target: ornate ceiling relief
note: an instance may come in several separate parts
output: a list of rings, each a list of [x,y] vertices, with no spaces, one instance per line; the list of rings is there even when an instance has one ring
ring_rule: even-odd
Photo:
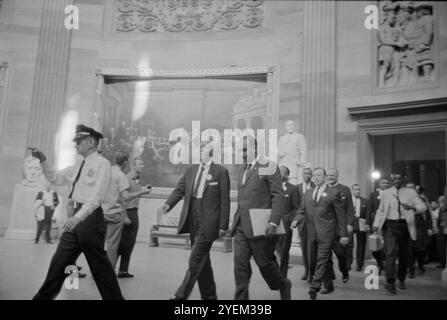
[[[263,6],[264,0],[115,0],[114,13],[115,20],[114,27],[115,32],[185,32],[218,31],[255,28],[263,25],[264,16],[264,10]]]
[[[429,82],[434,80],[435,61],[434,56],[434,21],[433,16],[434,2],[418,1],[379,1],[380,12],[382,24],[379,26],[378,39],[378,87],[391,87],[405,85],[410,85],[423,82]]]

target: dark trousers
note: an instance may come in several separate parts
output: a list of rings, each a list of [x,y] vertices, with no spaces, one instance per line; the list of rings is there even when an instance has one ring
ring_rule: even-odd
[[[303,226],[298,228],[298,233],[299,235],[301,248],[302,252],[302,256],[304,268],[304,276],[307,277],[309,276],[309,256],[308,252],[307,235],[307,230],[306,223],[305,220]]]
[[[443,234],[443,231],[441,227],[440,229],[437,235],[436,234],[437,240],[437,247],[439,255],[440,260],[440,264],[444,267],[446,266],[446,247],[447,235]]]
[[[235,300],[249,300],[249,285],[252,273],[251,264],[250,262],[252,255],[261,273],[261,274],[271,290],[279,290],[285,279],[286,279],[280,270],[274,253],[276,245],[277,237],[268,238],[264,237],[260,237],[252,239],[248,239],[241,228],[237,227],[234,236],[234,272],[236,284],[235,296]]]
[[[378,267],[380,271],[385,268],[384,267],[385,255],[383,248],[382,250],[372,252],[372,255],[376,261]]]
[[[356,256],[357,268],[362,268],[364,264],[365,251],[366,243],[366,236],[367,238],[366,232],[360,231],[354,231],[354,235],[356,239]]]
[[[54,209],[51,209],[51,207],[44,206],[44,220],[38,221],[37,222],[37,229],[36,236],[35,240],[38,241],[43,230],[45,227],[45,237],[47,241],[51,241],[51,234],[50,236],[52,224],[52,218],[54,213]]]
[[[118,250],[118,254],[121,258],[120,257],[120,261],[119,272],[128,272],[131,255],[135,245],[139,226],[138,212],[138,208],[126,209],[128,218],[131,222],[131,224],[123,226],[121,238]]]
[[[335,279],[335,275],[333,269],[332,252],[334,248],[334,241],[321,241],[317,239],[313,241],[317,248],[317,252],[316,267],[313,281],[309,288],[319,291],[323,283],[325,288],[329,288],[333,285],[332,281]]]
[[[317,240],[315,240],[307,239],[307,257],[309,269],[308,268],[309,273],[309,277],[313,277],[315,274],[317,262],[318,247],[318,243]]]
[[[289,226],[288,230],[287,228],[286,230],[286,234],[278,236],[278,239],[276,245],[276,250],[279,256],[279,266],[280,270],[284,276],[285,277],[287,277],[289,260],[289,253],[291,245],[292,237],[293,233]]]
[[[407,273],[408,253],[408,247],[410,238],[406,221],[404,220],[386,220],[383,227],[384,233],[384,247],[386,258],[385,266],[386,278],[388,283],[394,283],[396,279],[396,261],[398,258],[399,261],[397,273],[397,279],[404,281]]]
[[[74,265],[79,255],[83,252],[86,258],[96,284],[101,295],[104,300],[122,300],[123,298],[115,273],[104,249],[106,226],[102,209],[98,208],[83,221],[78,224],[71,232],[64,232],[61,237],[55,253],[52,258],[46,278],[42,286],[33,299],[36,300],[46,300],[55,299],[59,293],[66,277],[65,270],[68,266]]]
[[[336,255],[338,261],[338,265],[339,269],[343,276],[348,274],[352,264],[353,258],[353,233],[351,232],[348,237],[349,237],[349,244],[345,245],[340,244],[339,242],[335,243],[333,247],[335,249],[333,250]],[[332,254],[330,259],[332,260]]]
[[[191,251],[188,263],[188,269],[182,283],[175,293],[175,296],[181,299],[187,299],[189,296],[196,282],[198,282],[200,292],[202,300],[217,300],[216,287],[209,253],[213,243],[213,241],[206,241],[203,232],[203,227],[200,220],[202,204],[200,199],[193,199],[192,205],[191,216],[188,217],[191,245]]]

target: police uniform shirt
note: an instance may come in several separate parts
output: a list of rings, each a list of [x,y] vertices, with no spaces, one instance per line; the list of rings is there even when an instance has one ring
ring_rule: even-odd
[[[83,220],[100,206],[105,200],[107,196],[111,178],[111,166],[109,161],[101,156],[96,151],[85,158],[85,163],[83,167],[78,180],[73,191],[72,200],[83,204],[82,208],[74,215]],[[70,189],[78,173],[83,160],[78,158],[76,164],[67,168],[57,172],[51,169],[46,161],[42,163],[44,173],[48,180],[55,185],[69,185]]]
[[[103,210],[104,210],[104,214],[110,214],[119,213],[123,212],[123,206],[124,204],[121,198],[120,194],[124,191],[129,189],[129,183],[127,177],[117,165],[113,165],[111,169],[111,180],[106,201],[102,206]]]

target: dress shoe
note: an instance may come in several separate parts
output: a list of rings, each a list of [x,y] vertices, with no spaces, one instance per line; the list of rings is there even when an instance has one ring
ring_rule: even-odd
[[[435,267],[439,269],[443,269],[447,266],[440,264]]]
[[[78,272],[78,278],[85,278],[87,275],[84,273]]]
[[[35,239],[34,243],[37,244],[39,243],[39,239]]]
[[[53,241],[49,240],[47,240],[45,241],[49,244],[53,244]]]
[[[302,275],[301,280],[305,281],[306,280],[308,279],[308,275],[307,274],[303,274],[303,277]]]
[[[282,300],[291,300],[291,289],[292,285],[290,280],[286,278],[287,279],[282,280],[282,282],[279,290],[280,292],[281,301]]]
[[[392,294],[396,294],[397,293],[394,283],[387,283],[386,285],[385,283],[385,288],[388,292]]]
[[[205,298],[202,298],[202,300],[217,300],[217,296],[216,295],[212,295]]]
[[[343,283],[347,283],[349,279],[349,273],[347,273],[343,275],[342,281]]]
[[[411,278],[415,278],[415,275],[414,271],[412,272],[410,272],[408,277]]]
[[[307,283],[311,284],[313,281],[313,276],[308,276],[307,281]]]
[[[311,300],[316,300],[317,294],[318,291],[315,289],[311,288],[308,292],[309,295]]]
[[[331,285],[329,286],[328,286],[324,288],[320,291],[320,294],[329,294],[334,291],[334,287],[335,286]]]
[[[404,290],[406,289],[406,286],[404,281],[399,281],[399,289]]]
[[[119,273],[118,271],[117,277],[120,278],[133,278],[134,276],[134,275],[127,272],[124,272],[120,271]]]
[[[174,296],[169,299],[170,300],[187,300],[185,299],[179,298],[179,297],[174,295]]]

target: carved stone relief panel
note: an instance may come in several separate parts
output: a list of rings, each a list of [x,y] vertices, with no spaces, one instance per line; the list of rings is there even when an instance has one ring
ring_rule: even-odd
[[[264,0],[232,0],[228,1],[216,0],[114,0],[113,18],[114,22],[113,28],[115,33],[128,32],[152,33],[157,32],[190,32],[219,31],[256,28],[263,25],[264,17]]]
[[[379,1],[380,23],[378,34],[377,50],[378,54],[378,87],[391,87],[412,85],[423,82],[429,82],[434,80],[435,61],[434,54],[434,20],[433,11],[435,7],[433,2],[419,1]]]

